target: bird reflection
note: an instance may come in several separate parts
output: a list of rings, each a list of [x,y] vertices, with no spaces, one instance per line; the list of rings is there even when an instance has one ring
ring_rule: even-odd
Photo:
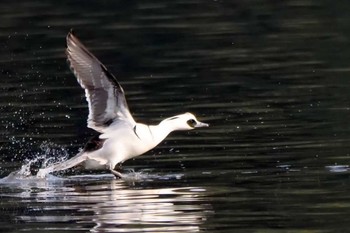
[[[21,221],[42,223],[57,222],[67,222],[67,227],[71,226],[72,221],[76,222],[75,227],[90,225],[90,232],[134,232],[138,231],[157,232],[197,232],[201,230],[203,224],[212,211],[211,205],[206,200],[206,189],[198,187],[152,188],[158,185],[151,182],[147,184],[143,183],[135,183],[131,185],[120,180],[113,179],[101,182],[95,182],[86,185],[87,180],[85,176],[81,183],[73,183],[60,188],[51,189],[29,195],[33,198],[32,204],[38,206],[39,202],[41,207],[41,214],[28,216],[23,215],[18,217]],[[71,214],[71,218],[67,218],[67,209]],[[64,212],[60,213],[63,208]]]
[[[168,188],[146,189],[130,189],[126,188],[119,182],[110,182],[112,193],[106,196],[104,201],[99,201],[93,208],[95,215],[94,221],[97,225],[91,230],[94,232],[100,232],[107,229],[117,232],[139,230],[142,228],[147,231],[154,232],[196,232],[200,230],[200,226],[206,220],[206,209],[208,206],[204,204],[203,195],[203,189],[195,188]],[[90,201],[100,200],[99,191],[94,195],[90,196]],[[97,190],[101,190],[102,187],[96,186]]]

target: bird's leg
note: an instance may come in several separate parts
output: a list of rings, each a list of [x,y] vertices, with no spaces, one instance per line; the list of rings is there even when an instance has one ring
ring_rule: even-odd
[[[125,178],[125,175],[120,172],[121,170],[119,165],[117,168],[119,171],[115,170],[115,169],[110,167],[109,169],[113,175],[114,174],[118,179],[118,177],[121,178]]]
[[[111,173],[117,177],[120,178],[124,178],[125,176],[121,173],[112,169],[110,169]]]

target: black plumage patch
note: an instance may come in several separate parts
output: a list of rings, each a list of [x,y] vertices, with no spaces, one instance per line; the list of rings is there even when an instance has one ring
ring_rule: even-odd
[[[91,152],[99,149],[102,148],[103,145],[106,139],[101,139],[100,140],[99,135],[95,135],[97,136],[92,137],[86,144],[83,150],[83,151],[87,152]]]
[[[187,121],[187,123],[190,127],[195,128],[195,127],[197,123],[194,119],[191,119]]]
[[[176,116],[173,116],[175,117],[168,118],[168,120],[174,120],[180,117]]]
[[[137,133],[136,130],[136,124],[133,128],[133,130],[136,136],[140,139],[140,138]]]
[[[112,124],[114,120],[112,119],[108,119],[110,120],[105,121],[103,125],[106,127],[110,126]]]
[[[118,82],[115,76],[107,70],[107,68],[102,64],[100,64],[100,66],[102,70],[110,82],[112,82],[112,83],[118,90],[119,91],[124,92],[121,90],[123,90],[121,86]]]

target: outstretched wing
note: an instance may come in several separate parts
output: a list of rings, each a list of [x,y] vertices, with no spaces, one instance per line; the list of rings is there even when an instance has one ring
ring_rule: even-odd
[[[123,89],[114,75],[110,73],[104,65],[90,52],[71,31],[67,36],[67,45],[66,54],[71,68],[82,88],[84,88],[87,101],[89,106],[88,127],[93,129],[101,133],[105,132],[105,128],[117,121],[127,121],[134,125],[135,122],[129,111]]]

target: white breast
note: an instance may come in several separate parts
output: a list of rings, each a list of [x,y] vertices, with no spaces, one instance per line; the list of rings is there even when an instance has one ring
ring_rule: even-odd
[[[107,159],[106,160],[115,165],[119,163],[144,153],[155,147],[157,145],[154,141],[151,130],[147,125],[141,124],[136,124],[132,129],[128,128],[123,129],[119,128],[120,129],[114,131],[112,130],[105,134],[101,135],[101,138],[107,138],[103,146],[99,152],[99,157],[103,157]],[[95,157],[92,154],[91,158]]]

